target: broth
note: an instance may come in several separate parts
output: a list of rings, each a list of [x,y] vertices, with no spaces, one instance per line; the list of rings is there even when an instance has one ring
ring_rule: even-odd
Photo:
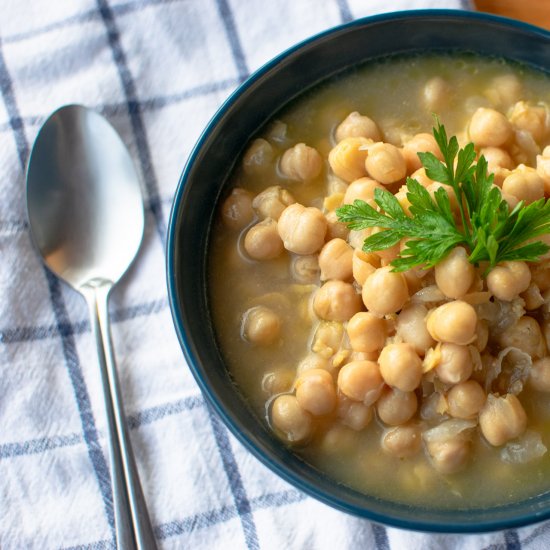
[[[327,163],[328,154],[335,145],[334,130],[350,112],[357,111],[375,120],[386,141],[399,147],[419,132],[431,132],[435,110],[451,136],[457,135],[463,143],[470,118],[479,107],[495,108],[505,113],[519,100],[542,105],[550,100],[550,82],[545,74],[500,60],[464,55],[423,55],[394,58],[367,64],[316,87],[283,109],[257,136],[269,142],[272,156],[260,153],[245,166],[240,162],[233,175],[231,188],[243,189],[254,196],[268,187],[277,185],[289,191],[298,203],[327,211],[326,197],[343,193],[348,186],[333,175]],[[320,285],[318,276],[311,282],[299,282],[291,271],[297,255],[285,251],[275,258],[261,261],[252,259],[244,248],[245,234],[258,220],[257,214],[244,228],[228,228],[221,214],[214,224],[209,251],[209,286],[211,310],[220,347],[237,385],[260,418],[266,418],[266,405],[276,394],[290,391],[296,379],[298,364],[315,349],[316,355],[332,361],[331,374],[335,377],[349,359],[346,323],[318,319],[312,311],[312,298]],[[467,467],[455,473],[445,474],[434,469],[427,454],[421,451],[410,457],[393,456],[382,449],[380,441],[387,428],[376,415],[364,429],[355,430],[345,425],[332,413],[315,417],[315,434],[304,444],[295,446],[295,451],[308,462],[337,480],[362,492],[400,502],[439,508],[467,508],[502,504],[534,495],[550,489],[550,452],[525,464],[510,464],[501,459],[501,446],[491,446],[476,430]],[[315,148],[323,157],[323,168],[318,176],[304,182],[292,181],[281,172],[280,157],[286,149],[302,142]],[[252,345],[243,334],[243,316],[245,312],[262,306],[275,313],[280,322],[280,332],[275,340],[264,345]],[[528,428],[541,432],[543,445],[550,445],[550,394],[525,388],[518,397],[529,417]],[[515,97],[498,86],[511,76],[521,81],[520,95]],[[431,97],[427,84],[435,86],[443,81],[445,93]],[[524,154],[526,163],[534,163],[533,152]],[[422,423],[417,411],[412,420]],[[550,142],[547,134],[540,149]],[[332,339],[338,340],[336,348],[331,347]]]

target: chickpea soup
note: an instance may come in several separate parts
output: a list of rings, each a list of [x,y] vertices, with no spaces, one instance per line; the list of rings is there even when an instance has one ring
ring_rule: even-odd
[[[210,304],[220,347],[239,389],[273,432],[305,460],[342,483],[366,493],[406,503],[453,508],[479,507],[518,500],[550,489],[550,271],[549,235],[541,220],[550,215],[544,201],[550,194],[550,134],[548,126],[550,83],[546,75],[524,67],[467,54],[399,57],[368,64],[330,81],[291,103],[251,141],[239,162],[213,228],[210,246]],[[453,140],[444,141],[435,114],[463,151],[453,157]],[[372,219],[368,227],[356,222],[354,215]]]

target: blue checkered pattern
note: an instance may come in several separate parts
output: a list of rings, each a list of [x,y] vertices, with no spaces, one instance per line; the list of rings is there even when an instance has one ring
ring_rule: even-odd
[[[112,295],[113,338],[134,448],[159,545],[163,548],[334,549],[360,548],[395,549],[550,548],[550,525],[472,537],[424,535],[386,528],[340,513],[302,494],[271,473],[239,445],[205,403],[186,366],[173,331],[165,292],[164,251],[167,218],[178,175],[202,128],[229,93],[254,70],[283,49],[319,31],[359,17],[398,8],[467,7],[461,0],[369,0],[282,0],[267,2],[260,0],[58,0],[54,2],[3,0],[0,31],[0,545],[1,549],[113,548],[113,510],[105,441],[105,422],[94,348],[84,300],[47,272],[32,248],[25,215],[24,174],[31,144],[46,115],[64,103],[84,103],[107,116],[128,144],[142,177],[146,198],[146,232],[139,259]]]

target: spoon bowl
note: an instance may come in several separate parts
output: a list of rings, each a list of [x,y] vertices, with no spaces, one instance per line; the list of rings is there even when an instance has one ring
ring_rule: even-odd
[[[143,203],[139,179],[128,151],[113,127],[100,115],[81,105],[69,105],[60,108],[48,118],[38,133],[30,156],[27,174],[27,207],[31,235],[48,268],[82,294],[88,303],[93,338],[96,344],[105,404],[115,522],[116,547],[126,550],[137,548],[147,550],[156,548],[152,527],[148,516],[128,433],[111,340],[108,310],[108,298],[113,285],[122,277],[136,255],[143,237],[144,223]]]
[[[120,279],[136,255],[142,239],[144,224],[143,204],[139,182],[131,157],[116,131],[101,115],[80,105],[69,105],[59,109],[50,116],[38,134],[31,154],[27,176],[27,196],[28,212],[33,238],[47,265],[57,275],[78,290],[92,280],[103,279],[115,283]]]

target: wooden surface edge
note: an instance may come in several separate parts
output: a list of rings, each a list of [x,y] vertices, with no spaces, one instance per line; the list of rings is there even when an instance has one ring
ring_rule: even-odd
[[[474,0],[473,4],[476,9],[481,12],[485,12],[508,17],[536,25],[550,30],[550,0]]]

